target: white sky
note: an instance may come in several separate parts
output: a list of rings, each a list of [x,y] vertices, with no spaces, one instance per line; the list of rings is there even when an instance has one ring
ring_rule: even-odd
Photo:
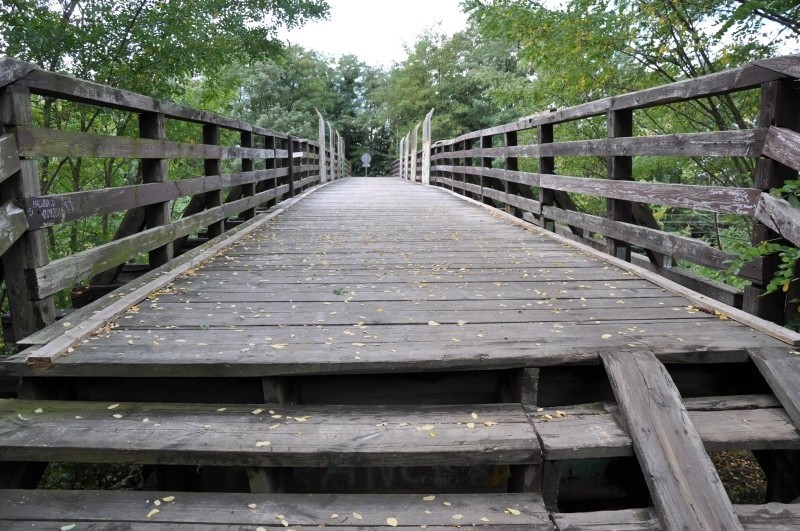
[[[405,57],[404,44],[411,46],[426,28],[440,25],[441,31],[451,34],[465,28],[467,17],[462,11],[457,0],[327,0],[331,8],[328,20],[310,23],[303,27],[289,32],[283,30],[278,34],[282,40],[337,57],[344,54],[352,54],[369,64],[375,66],[390,67],[393,62],[401,62]]]

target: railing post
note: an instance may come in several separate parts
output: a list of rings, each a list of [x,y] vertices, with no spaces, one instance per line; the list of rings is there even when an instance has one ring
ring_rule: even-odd
[[[632,110],[622,110],[620,111],[610,111],[607,116],[608,138],[630,137],[633,133],[633,115]],[[609,156],[607,160],[607,175],[609,180],[632,180],[632,156]],[[631,202],[617,199],[607,199],[607,216],[609,220],[629,223],[633,222]],[[607,238],[607,252],[617,258],[627,261],[631,260],[631,246],[623,240],[618,240],[611,238]]]
[[[210,124],[203,125],[203,143],[209,145],[219,145],[220,141],[220,130],[219,126]],[[214,208],[222,205],[222,189],[209,191],[205,193],[205,204],[206,208]],[[218,157],[214,159],[204,159],[204,175],[208,176],[217,175],[221,175],[221,161]],[[209,238],[213,238],[220,235],[224,232],[224,219],[207,226]]]
[[[329,175],[331,180],[337,180],[336,167],[336,152],[334,146],[334,133],[332,125],[328,122],[329,140],[330,171]]]
[[[318,153],[319,157],[318,160],[320,183],[323,183],[327,182],[327,172],[326,141],[326,131],[325,122],[323,117],[319,110],[316,110],[318,117],[318,128],[319,146]]]
[[[163,113],[149,112],[139,114],[139,121],[140,137],[157,140],[166,140],[165,119]],[[168,160],[161,158],[142,158],[140,162],[143,183],[151,183],[164,182],[168,180]],[[147,228],[153,228],[170,224],[171,220],[169,201],[152,204],[145,207],[145,220]],[[149,252],[149,262],[152,269],[168,262],[173,257],[173,243],[168,243]]]
[[[294,180],[295,176],[294,165],[294,157],[295,141],[292,136],[288,136],[286,141],[287,151],[288,175],[289,193],[289,197],[295,197],[295,185]]]
[[[264,141],[265,149],[273,151],[273,157],[265,159],[265,170],[275,170],[279,167],[277,164],[277,158],[275,151],[277,147],[274,135],[269,135],[264,137]],[[276,190],[279,185],[279,177],[274,177],[266,181],[265,189],[271,189]],[[277,196],[268,200],[265,207],[269,208],[277,204],[278,199]]]
[[[423,142],[421,182],[426,185],[430,185],[431,169],[431,139],[432,141],[431,120],[435,109],[432,109],[426,116],[423,122]]]
[[[254,136],[252,132],[248,131],[244,131],[240,133],[241,147],[246,148],[250,148],[254,147]],[[254,169],[254,160],[251,158],[245,158],[244,156],[241,160],[241,170],[243,173],[248,172],[252,172]],[[252,197],[255,193],[255,182],[242,184],[242,197]],[[256,208],[252,206],[252,208],[242,211],[240,215],[241,218],[246,220],[254,217],[256,213]]]
[[[540,195],[539,200],[543,210],[541,217],[541,227],[549,231],[555,231],[555,225],[554,220],[546,217],[543,208],[555,206],[555,195],[553,190],[540,187]],[[552,124],[544,124],[539,126],[537,134],[538,136],[538,142],[539,146],[554,142],[554,133]],[[555,168],[554,157],[542,157],[540,154],[539,161],[539,174],[554,174]]]
[[[49,296],[39,300],[30,300],[25,270],[33,270],[49,263],[45,229],[25,232],[2,256],[2,262],[11,315],[15,341],[19,341],[55,321],[55,310],[53,297]],[[19,126],[33,124],[29,89],[18,86],[8,86],[0,91],[0,136],[8,131],[5,126]],[[41,195],[41,190],[36,159],[30,160],[20,158],[20,169],[0,185],[0,204],[12,199],[22,205],[26,198]]]
[[[507,195],[519,195],[519,184],[504,179],[504,190]],[[517,131],[511,131],[504,133],[504,143],[505,147],[517,146]],[[504,159],[504,168],[509,171],[518,171],[518,158],[506,156]],[[506,203],[505,208],[505,212],[516,216],[516,208]]]
[[[752,285],[744,289],[743,309],[749,313],[779,324],[784,324],[788,316],[786,309],[786,294],[779,290],[766,295],[765,286],[776,273],[778,266],[778,255],[771,255],[757,261],[754,268],[745,266],[742,270]],[[761,98],[758,127],[778,126],[796,130],[800,129],[800,106],[797,101],[797,91],[793,90],[791,81],[780,80],[767,83],[761,85]],[[763,156],[757,162],[753,186],[767,192],[771,189],[782,187],[787,180],[796,178],[797,172],[788,167]],[[752,243],[755,247],[766,241],[774,241],[780,236],[758,221],[753,228]],[[790,286],[790,291],[797,291],[797,286]]]
[[[481,195],[481,202],[488,205],[494,204],[492,198],[486,198],[483,191],[485,186],[486,188],[488,183],[492,181],[481,173],[480,177]],[[492,148],[492,136],[482,136],[480,139],[480,147],[483,149],[487,149]],[[493,157],[481,157],[481,166],[484,168],[492,168]],[[494,189],[490,185],[489,188]]]

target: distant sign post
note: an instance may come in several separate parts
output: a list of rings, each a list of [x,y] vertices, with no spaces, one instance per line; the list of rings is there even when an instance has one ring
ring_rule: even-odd
[[[367,172],[369,167],[370,167],[370,163],[372,159],[371,155],[368,153],[364,153],[361,157],[361,161],[363,166],[365,170],[365,177],[367,176]]]

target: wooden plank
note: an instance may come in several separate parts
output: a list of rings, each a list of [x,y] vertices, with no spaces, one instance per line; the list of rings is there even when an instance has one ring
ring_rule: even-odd
[[[38,68],[35,64],[26,62],[10,57],[0,57],[0,87],[3,87],[17,81]]]
[[[197,123],[208,123],[239,131],[251,131],[258,134],[271,135],[286,138],[284,134],[211,113],[183,106],[167,101],[152,98],[135,93],[48,71],[36,69],[18,80],[18,84],[29,87],[33,93],[125,111],[137,112],[159,112],[170,118],[175,118]]]
[[[796,427],[800,432],[800,390],[797,385],[800,380],[800,354],[793,350],[776,348],[769,349],[759,348],[748,349],[751,358],[783,406]]]
[[[250,158],[273,158],[280,155],[272,150],[238,147],[228,147],[117,136],[103,135],[45,129],[28,126],[20,126],[15,129],[20,156],[31,157],[45,156],[52,157],[99,157],[124,158],[203,159],[214,158],[227,159]]]
[[[785,200],[777,198],[767,193],[762,193],[759,200],[755,215],[756,219],[795,245],[800,246],[800,213]]]
[[[231,231],[209,242],[204,246],[186,254],[141,277],[137,284],[127,290],[123,289],[123,294],[114,294],[85,307],[80,315],[83,319],[72,326],[53,326],[46,330],[42,330],[41,338],[49,341],[32,351],[26,351],[26,360],[32,364],[48,366],[66,353],[73,345],[82,341],[142,300],[152,292],[162,287],[198,264],[210,258],[221,250],[249,234],[297,202],[293,201],[266,215],[251,220]],[[297,201],[319,189],[319,187],[308,190]]]
[[[767,131],[763,128],[756,129],[661,135],[642,137],[613,138],[558,142],[543,144],[464,150],[453,152],[453,157],[529,157],[533,158],[567,156],[679,156],[683,157],[700,156],[728,156],[757,157],[761,156]]]
[[[693,302],[723,313],[730,318],[736,321],[793,346],[800,346],[800,335],[785,328],[765,320],[756,317],[743,311],[715,300],[686,288],[664,277],[643,268],[601,253],[589,246],[572,240],[557,234],[547,233],[553,239],[607,261],[657,285],[684,297]],[[538,229],[534,225],[493,209],[497,217],[502,217],[529,231],[544,234]],[[460,199],[471,201],[456,194],[451,194]],[[486,208],[493,208],[474,202],[473,204]],[[445,194],[450,192],[444,189]]]
[[[257,183],[285,175],[287,169],[274,169],[182,179],[175,181],[125,186],[80,192],[34,197],[26,199],[26,208],[30,225],[33,230],[98,215],[103,215],[170,200],[199,194],[249,183]]]
[[[160,248],[172,242],[178,238],[185,237],[201,228],[224,219],[234,214],[253,207],[274,196],[280,190],[271,190],[254,196],[209,209],[160,227],[154,227],[54,261],[33,271],[28,278],[28,284],[31,296],[38,300],[69,287],[86,278],[128,261],[142,252]]]
[[[553,516],[557,529],[565,531],[579,530],[608,531],[624,530],[629,531],[660,531],[662,527],[655,511],[650,508],[610,511],[602,511],[579,513],[555,513]],[[800,528],[800,506],[793,504],[770,503],[763,505],[733,505],[734,512],[745,529],[751,531],[765,531],[775,529],[793,529]]]
[[[7,201],[0,209],[0,257],[23,235],[28,228],[25,212],[15,205],[14,201]]]
[[[543,207],[544,216],[561,221],[570,225],[579,227],[656,251],[665,254],[718,269],[727,269],[733,256],[711,246],[703,241],[668,233],[629,223],[624,223],[582,213],[564,210],[553,207]]]
[[[0,136],[0,184],[21,169],[19,154],[17,150],[16,140],[15,136],[10,134]]]
[[[0,399],[0,431],[5,434],[0,441],[2,459],[8,461],[46,461],[68,459],[79,462],[93,462],[235,466],[390,466],[502,464],[535,464],[541,462],[538,439],[520,404],[433,406],[297,406],[269,404],[257,409],[250,405],[226,405],[223,412],[218,404],[175,404],[123,403],[109,411],[107,402],[29,401]]]
[[[755,213],[761,190],[752,188],[739,188],[670,184],[629,181],[612,182],[608,180],[554,175],[541,177],[541,185],[548,188],[603,197],[700,210],[744,215],[752,217]]]
[[[106,526],[144,526],[148,529],[229,529],[284,528],[280,521],[285,519],[292,530],[325,527],[357,527],[374,528],[387,527],[386,518],[396,518],[399,530],[423,526],[429,529],[452,529],[455,521],[464,526],[476,525],[488,529],[553,529],[540,495],[502,493],[439,495],[433,500],[425,500],[423,494],[286,494],[272,493],[268,495],[220,493],[164,492],[1,490],[0,495],[0,520],[7,526],[34,528],[39,524],[77,525],[76,529]],[[154,507],[153,500],[171,499],[158,505],[159,512],[147,519],[147,515]],[[507,508],[514,508],[520,514],[512,514]],[[30,507],[38,508],[33,515]],[[453,515],[462,515],[457,521]],[[276,515],[285,515],[277,520]]]
[[[800,78],[800,56],[796,55],[788,55],[754,61],[752,64],[768,70],[776,72],[784,76],[794,78]]]
[[[432,171],[439,171],[452,173],[456,172],[493,178],[505,181],[531,186],[539,186],[539,181],[541,174],[536,173],[494,168],[466,166],[456,166],[440,164],[432,167]],[[433,160],[443,159],[446,154],[444,153],[432,157]]]
[[[661,521],[666,529],[742,529],[716,470],[706,452],[699,434],[683,405],[678,391],[663,365],[651,353],[638,351],[625,353],[607,352],[601,355],[623,418],[629,429],[635,452],[644,471],[644,475]]]
[[[764,144],[763,154],[780,163],[800,171],[800,133],[783,127],[770,126]]]

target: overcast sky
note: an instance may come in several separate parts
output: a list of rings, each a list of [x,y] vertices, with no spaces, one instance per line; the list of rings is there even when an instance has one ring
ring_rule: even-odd
[[[410,46],[426,28],[441,25],[441,30],[450,35],[466,27],[466,18],[459,6],[459,0],[328,0],[331,10],[328,20],[309,24],[299,29],[288,32],[284,31],[279,34],[283,40],[330,55],[354,54],[367,63],[376,66],[390,67],[393,62],[400,62],[405,58],[404,43]]]

